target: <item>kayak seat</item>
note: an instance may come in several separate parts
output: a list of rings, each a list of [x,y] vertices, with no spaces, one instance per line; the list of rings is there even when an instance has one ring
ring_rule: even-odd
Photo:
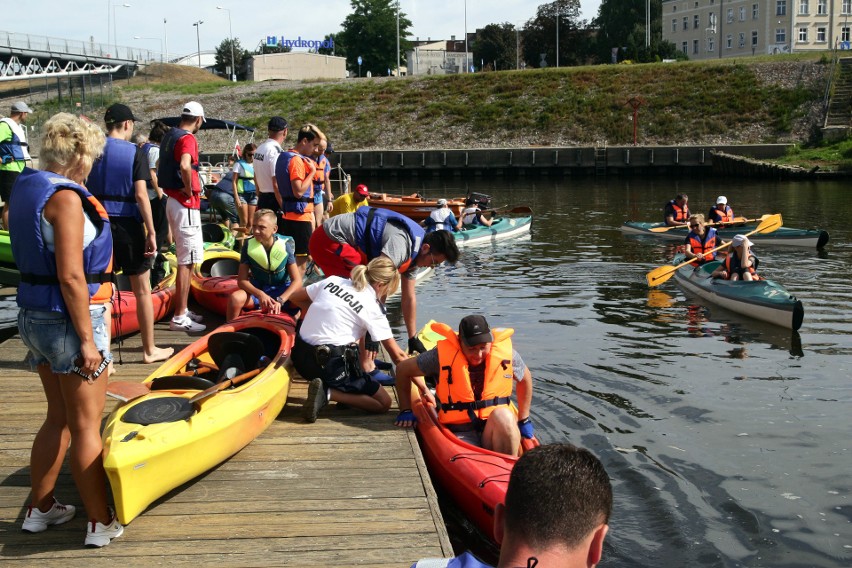
[[[216,223],[208,223],[202,225],[202,237],[204,242],[213,243],[218,243],[224,240],[225,236],[224,231],[220,225]]]
[[[710,274],[719,267],[722,263],[718,260],[714,260],[706,263],[701,266],[701,270],[709,274]]]
[[[258,337],[249,333],[241,332],[219,332],[210,336],[208,340],[208,350],[214,362],[219,367],[219,373],[216,382],[221,382],[257,368],[261,358],[264,354],[264,345]]]
[[[225,258],[213,258],[201,264],[200,271],[203,276],[210,277],[232,277],[237,275],[239,270],[239,261],[235,259]]]
[[[174,397],[160,397],[144,399],[130,407],[121,418],[122,422],[143,425],[171,422],[189,419],[196,411],[188,398],[176,396]]]
[[[158,377],[152,380],[150,384],[151,390],[205,390],[215,385],[213,381],[199,376],[188,376],[176,375],[174,376],[168,376]]]

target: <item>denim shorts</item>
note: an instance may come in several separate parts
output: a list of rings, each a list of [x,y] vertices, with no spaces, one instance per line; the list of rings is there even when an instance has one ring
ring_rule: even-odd
[[[208,200],[210,205],[226,219],[233,223],[239,222],[239,219],[233,194],[219,190],[215,190],[209,195]]]
[[[18,315],[18,324],[20,336],[29,351],[27,358],[33,372],[40,364],[48,364],[53,372],[59,374],[67,374],[71,372],[80,354],[80,340],[69,316],[61,313],[21,308]],[[110,353],[110,332],[105,320],[107,305],[103,304],[90,305],[90,313],[94,343],[104,358]]]
[[[246,192],[239,194],[242,205],[248,205],[257,206],[258,202],[257,192]]]

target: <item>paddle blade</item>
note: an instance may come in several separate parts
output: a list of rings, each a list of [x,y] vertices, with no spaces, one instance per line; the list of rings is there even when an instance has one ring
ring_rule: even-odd
[[[107,395],[120,401],[127,402],[146,395],[150,393],[150,387],[147,383],[143,383],[127,381],[113,381],[108,384],[107,389]]]
[[[677,267],[669,265],[665,265],[651,271],[646,275],[648,286],[653,287],[660,285],[670,279],[676,271]]]
[[[748,234],[750,235],[756,233],[764,234],[773,232],[782,227],[783,223],[782,216],[779,214],[774,214],[765,217],[756,228],[756,229]]]
[[[505,213],[511,214],[515,214],[532,215],[533,211],[530,207],[526,206],[520,206],[512,208]]]

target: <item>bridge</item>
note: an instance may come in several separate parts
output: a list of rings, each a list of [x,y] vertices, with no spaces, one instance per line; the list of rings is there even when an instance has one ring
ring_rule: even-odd
[[[114,46],[98,43],[0,31],[0,82],[17,80],[56,77],[62,78],[108,74],[122,76],[132,76],[140,64],[162,60],[162,54],[145,48]]]

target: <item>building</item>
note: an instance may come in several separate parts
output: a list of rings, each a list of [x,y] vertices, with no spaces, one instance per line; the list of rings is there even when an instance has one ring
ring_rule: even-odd
[[[453,74],[463,73],[465,69],[465,63],[473,65],[473,54],[465,51],[465,40],[457,40],[453,35],[450,40],[430,41],[432,40],[422,41],[418,39],[412,42],[414,47],[406,55],[408,74],[414,76],[418,75]],[[468,43],[472,44],[475,34],[471,33],[468,37]]]
[[[346,58],[305,52],[288,52],[282,53],[256,55],[247,61],[247,79],[253,81],[276,80],[342,79],[347,77]]]
[[[663,16],[663,39],[672,42],[691,59],[695,60],[752,55],[786,53],[797,51],[822,51],[837,48],[849,49],[850,35],[849,17],[852,12],[852,0],[662,0]]]

